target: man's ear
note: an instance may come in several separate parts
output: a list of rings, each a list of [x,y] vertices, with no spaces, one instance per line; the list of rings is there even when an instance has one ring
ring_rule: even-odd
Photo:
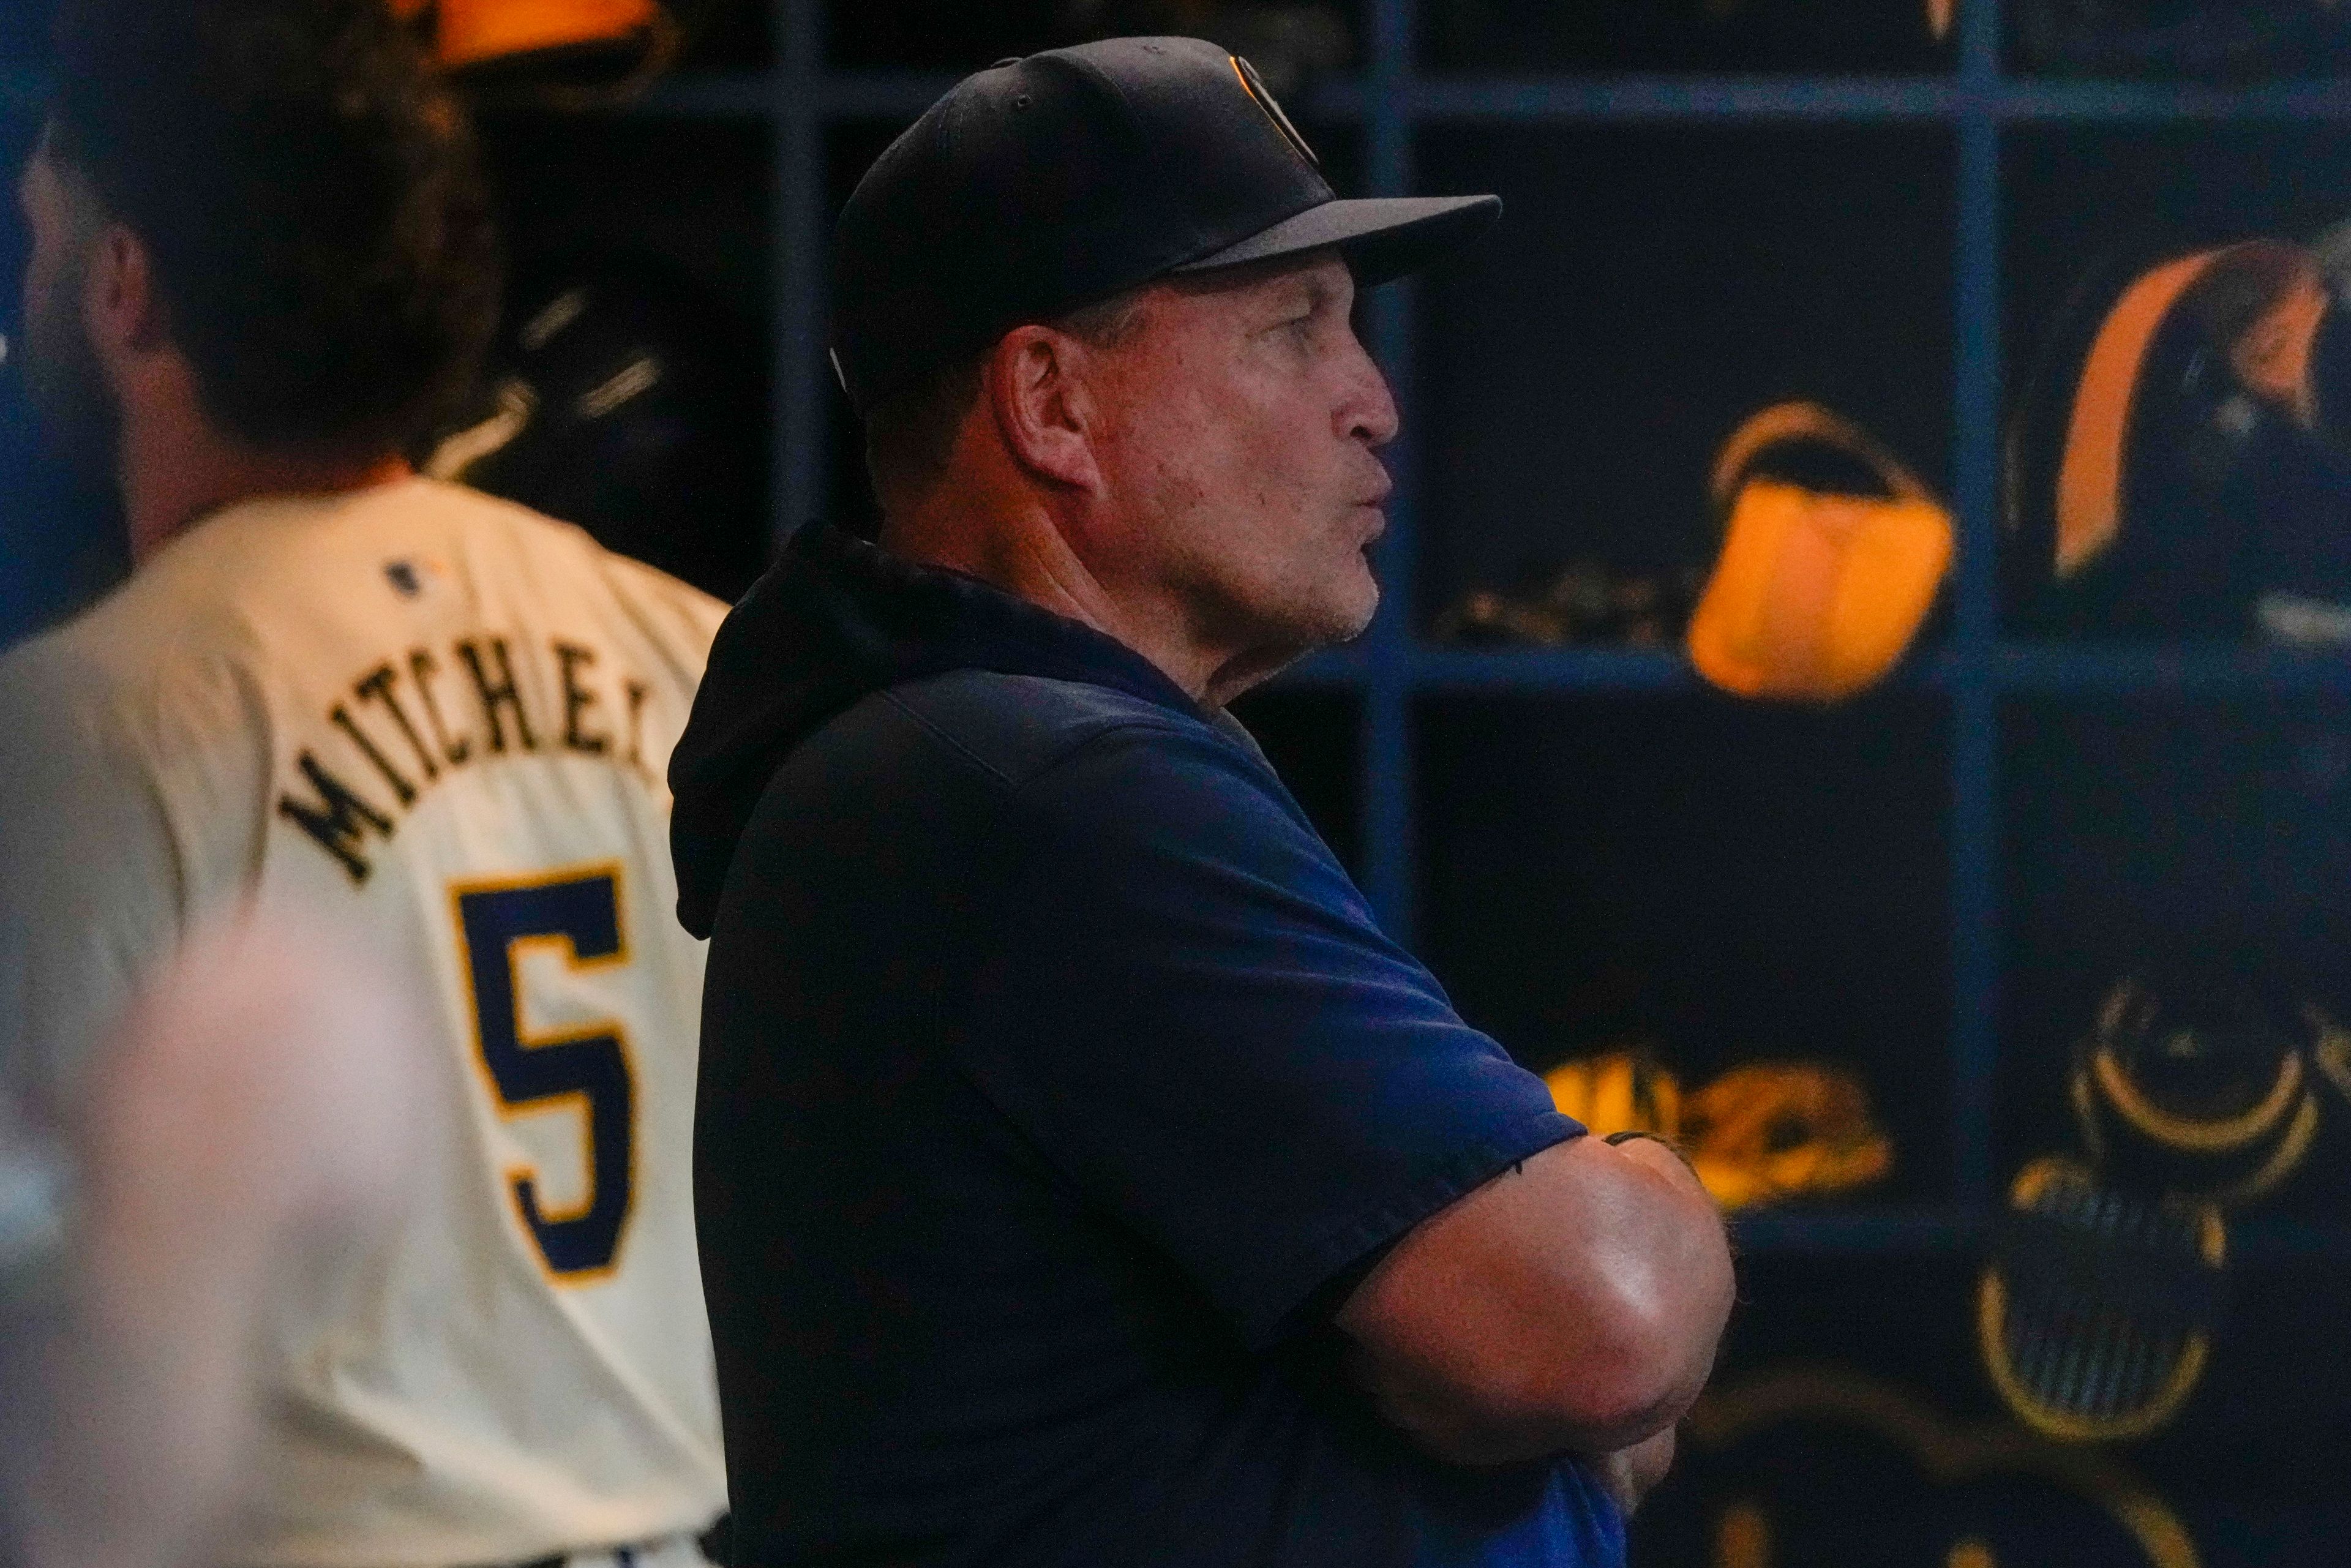
[[[1023,468],[1050,483],[1081,490],[1098,489],[1103,479],[1091,443],[1096,409],[1081,373],[1087,350],[1080,340],[1045,326],[1026,326],[1007,334],[989,355],[983,371],[983,392],[1007,449]]]
[[[92,342],[101,361],[113,367],[128,357],[150,355],[171,347],[167,314],[158,289],[149,248],[130,228],[119,222],[108,222],[97,235],[88,273],[83,304]]]

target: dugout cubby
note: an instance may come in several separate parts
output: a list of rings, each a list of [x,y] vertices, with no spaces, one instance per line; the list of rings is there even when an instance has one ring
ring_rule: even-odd
[[[1564,72],[1949,73],[1957,63],[1954,5],[1933,0],[1616,0],[1566,6],[1545,0],[1423,0],[1421,21],[1424,57],[1437,68]]]
[[[1865,1186],[1789,1200],[1783,1210],[1918,1208],[1950,1200],[1945,716],[1931,695],[1896,692],[1830,712],[1762,707],[1706,694],[1573,698],[1464,697],[1424,703],[1417,725],[1424,953],[1462,1012],[1534,1070],[1627,1046],[1650,1049],[1690,1092],[1730,1068],[1763,1061],[1809,1063],[1858,1081],[1894,1151],[1891,1171]]]
[[[1217,37],[1250,54],[1262,68],[1271,57],[1301,53],[1331,70],[1360,64],[1372,7],[1363,0],[1249,0],[1228,6],[1207,6],[1182,0],[1005,0],[985,6],[956,0],[910,0],[898,5],[832,5],[823,26],[823,47],[828,63],[844,68],[962,72],[984,67],[999,58],[1102,36],[1196,32]]]
[[[2029,123],[2008,131],[2002,141],[2003,361],[2013,373],[2023,371],[2044,326],[2061,308],[2088,266],[2108,256],[2168,254],[2260,235],[2305,241],[2351,215],[2351,125],[2329,120],[2283,119],[2248,123]]]
[[[692,396],[659,406],[615,441],[689,444],[690,456],[664,474],[653,505],[659,532],[633,552],[730,602],[765,569],[772,509],[771,343],[778,330],[772,251],[774,149],[758,126],[724,119],[506,112],[484,114],[480,135],[507,252],[507,335],[530,329],[522,319],[586,285],[599,318],[582,325],[608,363],[636,360],[652,368],[657,392],[692,385]]]
[[[2304,1003],[2342,1018],[2351,1003],[2351,718],[2342,695],[2288,697],[2233,695],[2179,700],[2038,695],[2007,704],[2001,717],[2005,914],[1999,1113],[2000,1169],[2003,1178],[2035,1155],[2083,1148],[2068,1092],[2069,1061],[2116,981],[2134,975],[2155,992],[2210,992],[2241,981],[2271,998],[2292,1030]],[[2351,1217],[2351,1101],[2313,1062],[2306,1072],[2319,1134],[2278,1188],[2236,1211],[2252,1248],[2331,1238]]]
[[[2118,6],[2083,4],[2080,0],[2010,0],[2001,16],[2001,58],[2006,70],[2017,78],[2187,89],[2190,95],[2213,88],[2231,99],[2258,95],[2264,88],[2299,85],[2340,76],[2351,60],[2351,32],[2329,7],[2208,5]]]
[[[2304,605],[2331,604],[2345,595],[2329,523],[2304,528],[2294,517],[2347,504],[2331,434],[2271,439],[2240,460],[2226,450],[2249,424],[2250,399],[2197,435],[2134,413],[2125,465],[2128,494],[2116,541],[2077,575],[2052,581],[2048,529],[2059,422],[2078,414],[2084,356],[2126,285],[2169,263],[2255,239],[2309,246],[2351,216],[2351,126],[2326,116],[2284,115],[2191,125],[2152,115],[2117,124],[2067,122],[2016,124],[2003,135],[2001,187],[2002,415],[2005,465],[2001,478],[2005,628],[2011,636],[2085,645],[2126,643],[2259,644],[2311,633],[2291,606],[2280,620],[2258,606],[2277,593]],[[2146,402],[2166,399],[2196,367],[2164,347],[2137,382]],[[2316,367],[2321,402],[2338,402],[2332,351],[2322,344]],[[2179,326],[2166,326],[2159,345],[2182,340]]]
[[[1649,1500],[1632,1532],[1634,1568],[1830,1563],[1921,1568],[1982,1563],[2105,1568],[2331,1568],[2351,1511],[2335,1479],[2346,1458],[2338,1409],[2325,1394],[2351,1380],[2351,1356],[2328,1324],[2326,1270],[2291,1260],[2257,1261],[2236,1271],[2232,1301],[2198,1386],[2166,1429],[2135,1444],[2058,1443],[2022,1429],[2006,1411],[1983,1370],[1976,1338],[1977,1268],[1966,1258],[1879,1260],[1859,1290],[1852,1259],[1780,1256],[1744,1261],[1741,1301],[1708,1395],[1680,1434],[1677,1470]]]
[[[1800,399],[1829,406],[1871,432],[1938,493],[1949,495],[1952,418],[1954,141],[1942,127],[1601,125],[1485,127],[1445,123],[1417,143],[1418,183],[1431,192],[1499,192],[1506,213],[1497,232],[1418,284],[1414,443],[1422,473],[1416,612],[1425,632],[1472,590],[1502,590],[1579,560],[1677,586],[1704,575],[1719,542],[1707,485],[1715,455],[1745,418],[1773,403]]]

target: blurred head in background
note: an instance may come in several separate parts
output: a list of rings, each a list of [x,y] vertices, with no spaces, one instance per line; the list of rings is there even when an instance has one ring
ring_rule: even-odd
[[[65,0],[57,18],[57,100],[19,191],[33,235],[25,298],[29,383],[57,449],[120,477],[139,552],[203,511],[263,488],[333,488],[335,476],[384,461],[429,427],[468,382],[495,324],[498,290],[496,239],[470,130],[460,108],[379,0]]]

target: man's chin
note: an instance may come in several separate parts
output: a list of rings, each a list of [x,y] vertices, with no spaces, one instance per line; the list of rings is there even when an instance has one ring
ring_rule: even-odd
[[[1382,595],[1378,580],[1373,573],[1367,554],[1360,558],[1361,580],[1344,612],[1334,618],[1335,634],[1325,639],[1326,646],[1353,642],[1368,632],[1375,617]]]
[[[1369,629],[1380,601],[1380,589],[1363,556],[1355,555],[1353,573],[1336,573],[1315,581],[1292,585],[1293,592],[1249,596],[1220,594],[1198,601],[1203,613],[1196,623],[1203,643],[1241,650],[1238,664],[1250,673],[1251,683],[1315,652],[1353,642]]]
[[[1358,581],[1348,584],[1345,591],[1327,593],[1296,606],[1279,629],[1282,642],[1296,650],[1296,656],[1353,642],[1368,630],[1375,616],[1381,591],[1365,566]]]
[[[1351,618],[1332,634],[1323,639],[1317,646],[1338,646],[1353,643],[1367,633],[1375,619],[1376,602],[1375,598],[1372,605]]]

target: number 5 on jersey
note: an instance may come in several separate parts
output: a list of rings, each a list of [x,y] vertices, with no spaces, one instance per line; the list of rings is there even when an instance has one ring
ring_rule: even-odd
[[[584,1281],[614,1267],[631,1210],[633,1167],[633,1082],[622,1028],[614,1020],[601,1020],[552,1032],[531,1034],[522,1023],[522,956],[536,946],[555,948],[571,971],[601,968],[627,961],[620,915],[620,865],[611,863],[568,868],[530,878],[453,883],[462,960],[473,1005],[476,1050],[504,1113],[508,1116],[569,1104],[581,1116],[588,1188],[581,1201],[552,1212],[542,1204],[538,1176],[526,1166],[506,1174],[516,1207],[552,1274],[568,1281]]]

